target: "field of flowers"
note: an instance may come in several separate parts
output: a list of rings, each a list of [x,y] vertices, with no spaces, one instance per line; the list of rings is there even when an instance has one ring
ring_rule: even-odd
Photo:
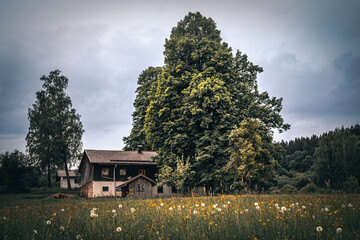
[[[345,196],[341,195],[241,195],[233,196],[183,198],[143,199],[119,199],[111,198],[97,199],[55,200],[40,204],[35,202],[14,207],[3,207],[0,211],[0,239],[100,239],[236,239],[360,239],[360,195]]]

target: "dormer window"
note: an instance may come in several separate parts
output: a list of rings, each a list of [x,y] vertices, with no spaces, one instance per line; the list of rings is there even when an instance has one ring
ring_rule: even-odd
[[[109,176],[109,168],[102,168],[102,173],[101,171],[102,176]]]

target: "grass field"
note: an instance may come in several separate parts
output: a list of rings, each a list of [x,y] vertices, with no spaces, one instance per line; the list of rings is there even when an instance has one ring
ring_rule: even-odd
[[[0,196],[0,239],[103,239],[228,239],[360,239],[360,195],[242,195],[209,197],[148,199],[110,198],[57,200],[42,199],[39,194],[35,197],[23,198],[30,195],[21,194],[16,198],[12,195],[4,195]]]

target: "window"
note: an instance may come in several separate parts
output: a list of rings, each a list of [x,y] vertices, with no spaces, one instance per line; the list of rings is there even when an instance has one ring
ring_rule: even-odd
[[[138,193],[139,192],[143,192],[145,189],[145,185],[143,184],[137,184]]]
[[[139,169],[139,174],[146,175],[146,173],[145,169]]]
[[[157,189],[158,194],[159,193],[163,193],[163,186],[158,186]]]
[[[107,186],[103,186],[102,189],[103,192],[108,192],[109,191],[109,187]]]
[[[126,176],[126,169],[119,169],[120,176]]]
[[[101,171],[102,176],[109,176],[109,168],[102,168],[102,173]]]

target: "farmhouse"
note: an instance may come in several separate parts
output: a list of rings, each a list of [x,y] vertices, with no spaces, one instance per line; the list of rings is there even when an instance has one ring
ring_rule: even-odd
[[[155,175],[157,170],[156,163],[152,158],[157,155],[156,152],[148,151],[142,151],[139,147],[138,151],[124,151],[102,150],[85,150],[79,167],[79,171],[81,174],[81,196],[89,197],[110,196],[126,196],[143,197],[165,195],[171,195],[172,189],[168,185],[161,186],[155,182]]]
[[[66,179],[66,174],[65,170],[57,170],[56,175],[56,181],[59,182],[60,182],[60,187],[63,188],[68,188],[67,177]],[[78,180],[80,176],[76,174],[76,171],[74,170],[68,170],[70,180],[71,188],[76,188],[79,186],[78,181]]]

